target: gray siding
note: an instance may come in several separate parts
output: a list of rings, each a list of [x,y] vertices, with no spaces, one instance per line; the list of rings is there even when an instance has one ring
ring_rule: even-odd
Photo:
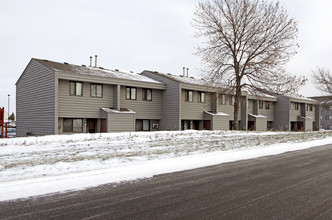
[[[248,114],[251,114],[256,115],[257,105],[256,107],[257,103],[256,100],[249,99],[248,102]]]
[[[143,100],[142,91],[144,90],[141,88],[137,88],[137,99],[135,100],[127,100],[126,97],[126,86],[121,86],[120,98],[121,102],[120,104],[121,108],[125,108],[133,110],[136,114],[136,119],[161,119],[162,111],[162,90],[157,90],[153,89],[152,92],[152,101],[149,101]]]
[[[303,106],[302,107],[301,103],[297,103],[299,104],[299,108],[298,110],[292,109],[290,111],[290,121],[298,121],[298,116],[305,116],[302,114],[302,110]]]
[[[16,84],[16,103],[17,125],[17,137],[25,136],[28,131],[34,135],[42,135],[55,134],[55,76],[54,72],[44,66],[33,60],[31,60]]]
[[[211,101],[212,101],[211,97],[211,93],[207,92],[205,94],[205,103],[202,103],[198,102],[199,91],[193,91],[193,102],[191,102],[185,101],[185,91],[187,90],[182,89],[181,92],[181,119],[184,120],[204,120],[204,111],[212,111],[212,105]]]
[[[274,113],[275,103],[271,102],[270,103],[270,109],[266,109],[265,106],[265,101],[264,104],[263,109],[258,109],[258,115],[262,115],[266,117],[267,117],[267,121],[274,121]]]
[[[214,130],[228,130],[229,128],[229,118],[228,116],[213,114],[211,114],[204,112],[204,119],[206,120],[210,120],[211,122],[211,129]]]
[[[128,132],[135,131],[135,113],[109,113],[108,115],[107,124],[108,132]]]
[[[101,118],[100,109],[104,107],[111,108],[116,107],[116,98],[115,100],[116,92],[116,85],[111,85],[103,84],[103,98],[93,97],[90,96],[90,83],[86,82],[83,82],[83,96],[69,96],[69,80],[65,80],[59,79],[58,87],[59,85],[58,94],[58,117],[81,118]]]
[[[229,120],[234,120],[234,106],[229,104],[227,101],[226,105],[218,104],[218,111],[224,113],[228,114],[229,116]],[[240,121],[242,117],[241,112],[242,107],[240,104],[239,112],[239,116],[238,114],[239,119]]]
[[[167,89],[163,92],[162,97],[163,102],[162,103],[162,118],[160,122],[160,130],[179,130],[181,129],[181,125],[180,116],[181,115],[180,108],[180,85],[179,83],[153,73],[148,71],[145,71],[141,74],[146,76],[159,81],[162,82],[167,85]]]
[[[290,99],[287,97],[286,97],[279,95],[278,97],[278,101],[279,102],[275,103],[274,113],[274,117],[273,128],[276,130],[282,130],[289,131],[290,129]]]

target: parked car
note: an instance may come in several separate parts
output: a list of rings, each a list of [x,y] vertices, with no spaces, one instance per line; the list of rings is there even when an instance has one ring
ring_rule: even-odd
[[[16,137],[16,128],[8,128],[7,131],[8,138],[12,138]]]

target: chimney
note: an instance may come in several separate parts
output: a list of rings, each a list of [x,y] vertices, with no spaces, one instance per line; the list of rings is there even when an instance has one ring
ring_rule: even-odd
[[[95,55],[95,67],[97,67],[97,55]]]
[[[90,56],[90,63],[89,67],[92,67],[92,56]]]
[[[183,77],[185,77],[185,67],[183,67]]]
[[[188,78],[189,69],[190,68],[185,69],[187,70],[187,76]]]

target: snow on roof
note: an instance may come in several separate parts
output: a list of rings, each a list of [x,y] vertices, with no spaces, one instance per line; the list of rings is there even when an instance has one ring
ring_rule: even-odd
[[[306,101],[317,102],[317,100],[316,100],[309,98],[299,95],[294,94],[294,95],[285,94],[281,95],[289,98],[291,98],[298,99]]]
[[[130,73],[117,70],[112,70],[100,67],[89,67],[84,65],[80,66],[72,64],[66,63],[61,63],[52,61],[37,59],[32,59],[35,60],[43,65],[48,67],[54,70],[55,71],[59,71],[70,72],[85,75],[87,75],[105,77],[118,79],[122,79],[138,81],[155,83],[162,84],[161,82],[155,80],[139,74],[131,72]]]
[[[121,111],[109,108],[101,108],[102,110],[108,113],[116,113],[120,114],[127,113],[125,114],[132,113],[130,114],[137,113],[129,109],[123,110],[119,110]]]
[[[259,91],[255,92],[257,93],[249,92],[249,96],[257,98],[258,97],[264,98],[268,98],[277,99],[277,98],[278,97],[274,96],[261,92],[257,92]]]
[[[261,115],[247,114],[250,116],[257,118],[268,118],[266,116],[262,115]]]
[[[154,73],[159,75],[170,79],[176,81],[180,83],[193,84],[193,85],[206,86],[214,86],[208,80],[201,78],[189,77],[181,75],[175,75],[168,73],[167,74],[158,72],[154,72]]]
[[[213,113],[207,111],[203,111],[206,113],[212,115],[225,116],[229,116],[229,114],[221,112]]]

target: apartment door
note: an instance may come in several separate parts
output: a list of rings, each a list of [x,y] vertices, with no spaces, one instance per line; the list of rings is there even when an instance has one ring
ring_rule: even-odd
[[[254,130],[255,128],[255,122],[253,121],[248,121],[248,130]]]
[[[198,120],[194,120],[193,123],[193,129],[195,130],[199,130],[199,121]]]
[[[297,122],[297,125],[298,131],[304,131],[304,123],[302,122]]]
[[[209,120],[204,120],[203,125],[203,129],[206,130],[211,130],[211,121]]]
[[[101,128],[100,126],[100,132],[102,133],[107,132],[106,125],[106,119],[101,119],[101,126],[100,124]]]
[[[96,128],[97,120],[95,119],[87,119],[88,129],[88,133],[94,133],[96,132]]]

